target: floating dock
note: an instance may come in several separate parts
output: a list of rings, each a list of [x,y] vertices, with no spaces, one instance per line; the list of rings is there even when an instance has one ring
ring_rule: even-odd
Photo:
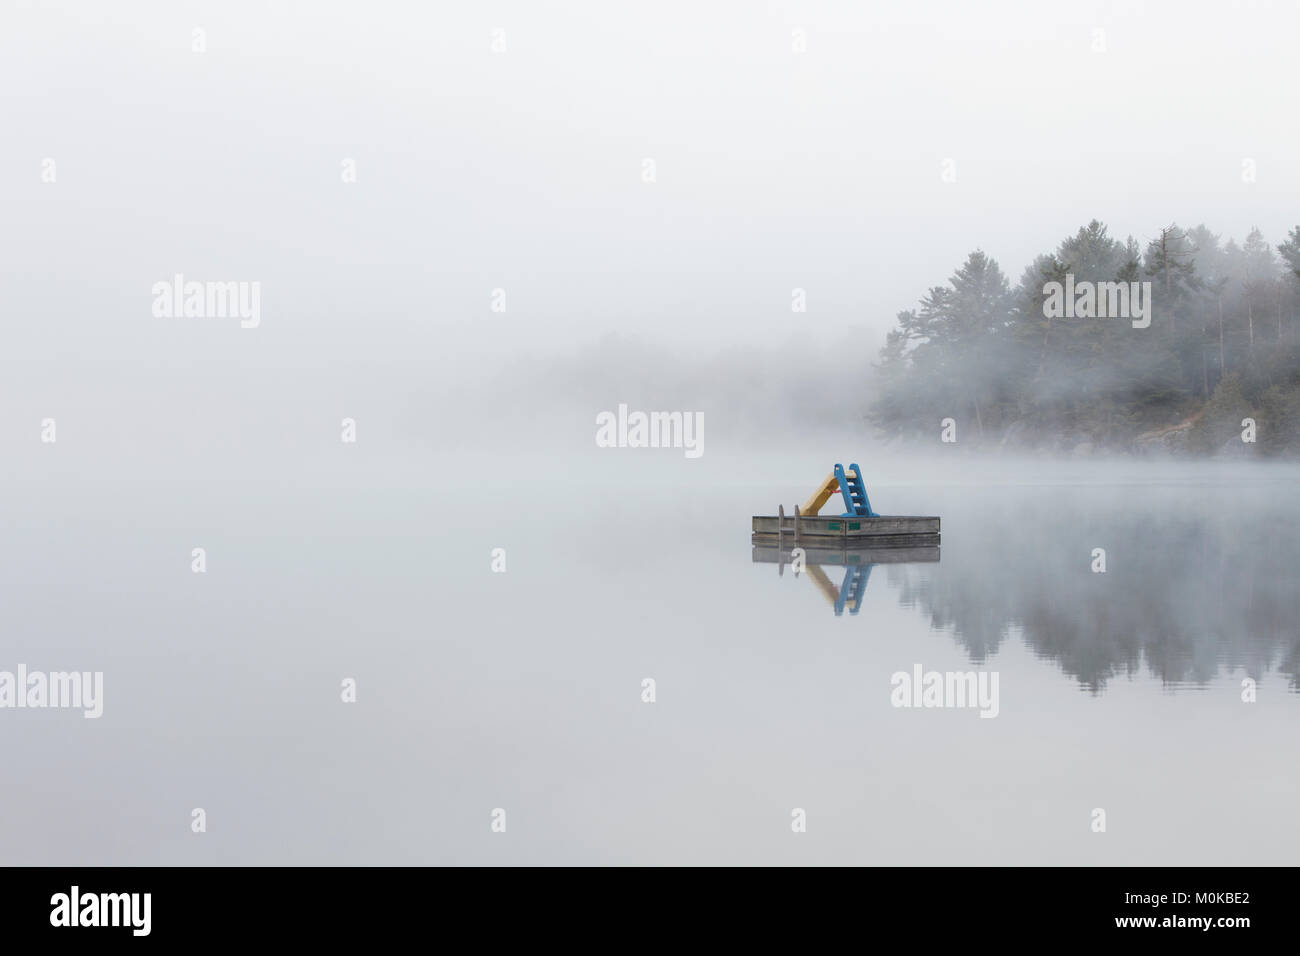
[[[752,521],[753,544],[771,544],[779,547],[789,543],[801,543],[809,546],[826,548],[845,547],[879,547],[938,546],[940,542],[940,518],[933,516],[892,516],[834,517],[779,514],[775,516],[753,516]]]
[[[782,504],[776,516],[752,516],[752,544],[756,547],[775,547],[779,549],[797,546],[834,550],[866,548],[937,548],[940,542],[940,518],[936,516],[885,516],[872,511],[859,466],[855,462],[847,469],[838,463],[802,506],[796,505],[792,515],[787,515]],[[838,516],[823,516],[818,513],[837,491],[842,495],[846,511]]]
[[[880,516],[871,507],[860,468],[855,462],[847,469],[839,462],[802,506],[796,504],[793,515],[786,515],[784,505],[780,505],[777,515],[752,517],[752,562],[778,564],[778,576],[784,576],[785,564],[790,563],[796,577],[805,572],[830,603],[838,617],[847,609],[853,616],[859,613],[872,568],[877,564],[939,562],[940,518],[936,516]],[[838,516],[820,516],[820,510],[837,491],[842,497],[846,511]],[[838,588],[822,568],[825,564],[845,567],[843,582]]]

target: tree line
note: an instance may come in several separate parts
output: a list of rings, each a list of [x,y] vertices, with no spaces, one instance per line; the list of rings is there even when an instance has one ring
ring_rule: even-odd
[[[879,385],[867,416],[884,438],[935,441],[942,419],[954,419],[962,444],[1074,452],[1163,449],[1194,454],[1295,455],[1300,446],[1300,225],[1274,246],[1255,228],[1240,244],[1201,225],[1186,230],[1172,223],[1142,245],[1131,236],[1121,243],[1096,219],[1029,264],[1014,287],[993,258],[974,250],[944,285],[932,287],[914,308],[899,313],[879,358]],[[1064,318],[1046,304],[1051,282],[1065,284],[1069,275],[1073,283],[1150,282],[1151,326],[1137,329],[1123,318]],[[1255,421],[1254,444],[1241,441],[1243,419]]]

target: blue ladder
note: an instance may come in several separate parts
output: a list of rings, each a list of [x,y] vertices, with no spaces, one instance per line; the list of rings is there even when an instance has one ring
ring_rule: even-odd
[[[874,517],[865,488],[861,468],[854,462],[850,467],[854,477],[847,476],[842,464],[835,463],[834,473],[839,485],[847,510],[841,517]]]

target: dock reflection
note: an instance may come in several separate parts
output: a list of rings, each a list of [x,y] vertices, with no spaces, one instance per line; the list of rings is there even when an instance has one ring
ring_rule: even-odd
[[[777,564],[778,576],[783,577],[788,564],[796,576],[806,574],[832,607],[836,616],[842,616],[847,608],[851,615],[858,615],[873,568],[879,564],[902,564],[935,563],[940,562],[940,546],[860,548],[848,547],[834,548],[811,546],[780,547],[755,543],[752,548],[752,563]],[[838,587],[827,568],[844,568],[842,579]]]

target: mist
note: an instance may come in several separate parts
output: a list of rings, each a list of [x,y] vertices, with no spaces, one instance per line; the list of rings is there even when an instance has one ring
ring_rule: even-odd
[[[1093,217],[1144,242],[1169,221],[1194,219],[1240,240],[1255,226],[1276,243],[1293,227],[1300,188],[1296,124],[1252,118],[1288,116],[1293,104],[1288,41],[1297,11],[1280,5],[1243,5],[1227,18],[1216,4],[1066,4],[1044,19],[1032,3],[976,11],[956,2],[900,11],[840,4],[665,4],[604,18],[597,4],[542,11],[528,4],[493,4],[471,10],[411,4],[374,18],[344,4],[131,5],[109,14],[91,3],[20,6],[0,44],[11,86],[40,94],[5,100],[10,149],[0,159],[5,207],[6,399],[29,416],[52,403],[84,416],[147,406],[153,427],[189,423],[206,402],[215,418],[336,417],[336,404],[364,408],[369,424],[435,442],[444,424],[458,424],[449,396],[488,400],[513,390],[521,367],[537,376],[565,366],[581,377],[612,334],[646,346],[644,362],[627,353],[612,370],[621,380],[658,382],[655,404],[676,410],[703,398],[691,375],[706,377],[736,428],[767,429],[777,415],[738,383],[792,379],[829,395],[826,417],[866,406],[872,366],[896,317],[979,247],[1013,276]],[[179,272],[197,280],[261,282],[264,319],[256,330],[224,320],[154,319],[149,287]],[[537,387],[518,398],[535,408],[568,399]],[[580,411],[587,418],[619,396],[589,395]],[[1192,50],[1213,60],[1213,69],[1181,69]],[[824,417],[809,412],[791,424],[815,429]],[[195,395],[176,395],[167,382],[179,376]],[[1244,158],[1257,165],[1256,181],[1242,183]],[[57,181],[42,181],[44,160],[56,163]]]
[[[1300,152],[1294,57],[1300,7],[1281,3],[842,3],[465,3],[10,3],[2,17],[0,438],[9,652],[0,669],[103,674],[101,718],[42,708],[0,712],[13,759],[42,783],[10,793],[0,852],[30,865],[649,864],[1224,864],[1295,859],[1293,727],[1300,714],[1295,585],[1300,398]],[[859,466],[877,515],[941,517],[943,538],[925,562],[834,553],[815,576],[759,553],[750,523],[804,503],[837,464]],[[1000,674],[998,716],[893,708],[889,676],[916,668]],[[1049,315],[1045,285],[1070,280],[1151,282],[1151,322]],[[619,411],[702,423],[697,448],[627,434],[602,445],[598,421]],[[1098,805],[1123,822],[1103,841],[1085,815]],[[792,807],[817,822],[792,843]],[[512,815],[508,841],[488,821],[501,807]],[[174,307],[158,308],[156,288],[176,281]],[[1209,768],[1246,767],[1251,788]],[[214,821],[211,833],[189,829],[199,807]]]

